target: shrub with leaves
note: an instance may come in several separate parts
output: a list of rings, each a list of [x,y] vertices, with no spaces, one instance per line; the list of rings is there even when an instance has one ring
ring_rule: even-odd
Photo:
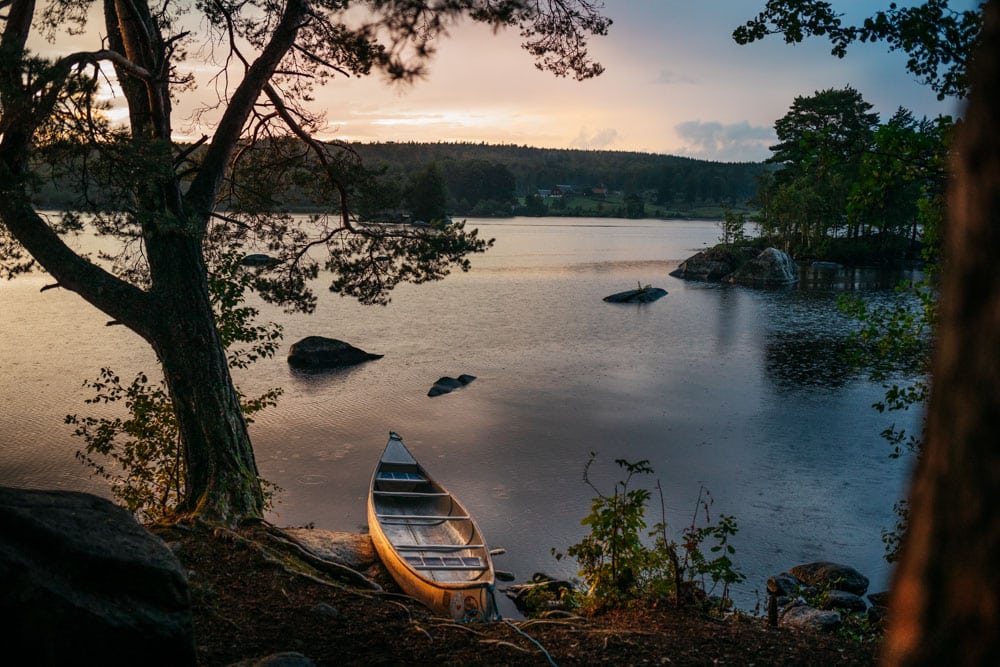
[[[654,473],[647,459],[635,463],[619,458],[615,462],[626,474],[624,479],[617,482],[610,495],[602,493],[592,482],[589,473],[597,454],[592,453],[584,469],[584,480],[597,494],[591,502],[591,511],[580,523],[590,528],[590,533],[562,553],[551,550],[557,560],[567,556],[574,557],[580,569],[578,573],[587,584],[587,592],[575,605],[590,611],[625,606],[632,603],[655,604],[671,598],[678,606],[693,597],[704,601],[721,582],[720,610],[730,606],[729,586],[746,578],[736,568],[732,559],[736,551],[729,539],[738,531],[734,516],[721,515],[714,525],[708,511],[712,499],[707,489],[701,488],[692,522],[684,531],[681,544],[669,539],[661,489],[660,494],[662,520],[646,533],[646,509],[652,493],[647,489],[631,487],[634,476]],[[704,525],[698,525],[699,516],[704,516]],[[714,541],[706,555],[703,548]],[[691,596],[695,588],[702,594]]]

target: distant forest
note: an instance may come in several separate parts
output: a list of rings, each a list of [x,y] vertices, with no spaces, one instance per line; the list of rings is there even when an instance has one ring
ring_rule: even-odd
[[[363,192],[353,208],[364,216],[407,215],[419,209],[418,200],[428,198],[427,187],[442,188],[443,192],[429,194],[440,199],[447,215],[485,217],[524,215],[643,217],[692,217],[721,218],[726,210],[747,210],[756,194],[762,173],[773,168],[762,163],[721,163],[674,156],[634,152],[529,148],[524,146],[465,143],[386,143],[351,144],[367,169],[379,174],[376,201],[367,201]],[[39,184],[34,198],[37,205],[55,209],[80,208],[79,179],[69,175],[78,171],[65,168]],[[316,210],[300,183],[290,182],[277,203],[293,211]],[[89,200],[99,204],[102,199],[100,187],[91,182]],[[197,160],[198,148],[190,155]]]
[[[435,164],[441,169],[447,186],[448,212],[453,215],[609,215],[625,217],[665,217],[683,215],[719,217],[725,209],[745,209],[756,194],[760,176],[768,167],[761,163],[721,163],[682,157],[634,152],[530,148],[525,146],[464,143],[385,143],[354,144],[368,167],[383,167],[403,184],[413,174]]]

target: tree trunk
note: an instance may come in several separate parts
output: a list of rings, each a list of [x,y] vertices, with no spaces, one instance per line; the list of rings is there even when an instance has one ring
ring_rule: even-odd
[[[1000,654],[1000,514],[996,504],[1000,494],[1000,270],[1000,134],[996,126],[1000,111],[1000,1],[991,0],[985,8],[984,27],[971,75],[972,87],[966,116],[955,151],[940,307],[941,319],[932,371],[933,382],[924,445],[912,485],[910,523],[893,587],[889,631],[882,656],[886,665],[992,665]]]
[[[185,499],[178,511],[214,521],[232,523],[242,518],[262,516],[264,503],[258,473],[245,419],[229,370],[225,352],[216,328],[206,281],[206,274],[199,241],[184,234],[147,239],[148,256],[156,279],[152,291],[158,310],[158,324],[150,340],[159,357],[177,418],[187,470]]]

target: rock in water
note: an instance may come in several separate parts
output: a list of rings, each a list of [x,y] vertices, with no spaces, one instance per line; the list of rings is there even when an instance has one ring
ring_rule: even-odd
[[[751,248],[743,246],[731,246],[719,245],[697,253],[684,261],[673,271],[669,275],[675,277],[689,280],[708,281],[718,282],[730,275],[741,265],[751,258],[757,255],[757,251]]]
[[[741,266],[727,279],[731,282],[746,285],[784,285],[798,282],[798,268],[787,254],[775,248],[767,248],[754,258]]]
[[[288,350],[288,364],[299,369],[314,370],[336,368],[351,366],[370,360],[382,358],[383,355],[369,353],[340,340],[318,336],[309,336],[292,345]]]
[[[649,303],[667,295],[666,291],[660,288],[644,287],[646,288],[635,289],[610,295],[603,298],[604,301],[614,303]]]
[[[433,397],[449,393],[454,390],[463,387],[476,379],[476,375],[462,374],[457,378],[453,378],[449,376],[444,376],[438,379],[432,386],[428,392],[427,396]]]
[[[0,613],[5,619],[3,654],[23,657],[33,664],[79,664],[86,658],[102,665],[195,665],[196,659],[187,576],[171,550],[158,538],[143,529],[127,511],[100,497],[74,492],[0,488]]]

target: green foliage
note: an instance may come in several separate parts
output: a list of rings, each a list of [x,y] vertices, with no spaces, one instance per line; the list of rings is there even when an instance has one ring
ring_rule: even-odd
[[[646,216],[645,202],[641,195],[633,194],[626,195],[624,202],[625,202],[625,213],[624,217],[632,219],[642,218]]]
[[[168,518],[185,499],[186,460],[173,406],[164,381],[152,384],[142,371],[126,385],[111,368],[102,368],[98,378],[83,383],[96,394],[84,402],[90,405],[122,404],[128,416],[122,417],[67,415],[65,422],[75,427],[73,434],[87,443],[75,456],[96,475],[110,482],[113,496],[124,507],[145,522]],[[273,323],[256,325],[258,310],[244,304],[245,293],[252,288],[253,275],[239,264],[242,255],[237,248],[231,248],[219,258],[208,282],[220,336],[227,350],[230,367],[246,368],[256,360],[273,356],[282,337],[281,327]],[[276,403],[283,390],[276,387],[253,399],[239,394],[241,406],[248,423],[252,422],[252,415]],[[268,506],[277,487],[261,479]]]
[[[848,194],[857,176],[862,154],[869,148],[878,117],[856,89],[847,88],[821,90],[808,97],[796,97],[788,113],[774,124],[779,143],[771,147],[773,154],[767,161],[782,167],[764,184],[769,190],[760,196],[769,203],[762,211],[761,228],[768,235],[775,235],[784,240],[786,249],[793,254],[814,254],[827,237],[843,234],[856,238],[858,229],[844,227]]]
[[[684,565],[691,579],[700,579],[702,590],[711,595],[718,586],[722,585],[720,606],[726,605],[729,599],[728,592],[731,585],[745,580],[745,576],[736,569],[731,557],[735,555],[735,548],[730,542],[730,538],[735,536],[738,531],[735,517],[728,515],[719,515],[716,523],[711,522],[710,507],[713,501],[710,492],[701,486],[696,507],[704,512],[705,524],[699,527],[695,517],[683,533]],[[705,544],[711,544],[706,555],[701,546]]]
[[[733,516],[721,515],[714,524],[709,514],[711,498],[705,487],[701,488],[691,524],[683,530],[681,544],[669,539],[665,515],[647,534],[645,514],[652,493],[647,489],[631,487],[634,476],[654,473],[648,461],[631,462],[617,458],[615,462],[624,472],[626,477],[616,483],[610,496],[603,493],[591,482],[589,473],[597,453],[592,453],[584,469],[584,482],[597,493],[591,502],[591,511],[580,523],[591,531],[563,553],[552,550],[557,560],[567,556],[575,559],[588,589],[585,595],[579,596],[570,604],[592,611],[636,604],[654,604],[672,598],[677,606],[690,599],[693,585],[705,596],[713,594],[718,584],[722,584],[718,608],[723,609],[730,605],[729,586],[745,579],[734,565],[735,548],[729,541],[738,531]],[[698,517],[703,508],[704,524],[699,524]]]
[[[841,623],[835,632],[839,636],[854,642],[879,642],[883,635],[883,628],[880,622],[872,618],[867,611],[851,611],[844,609],[836,609],[841,618]],[[832,591],[841,590],[836,587],[843,583],[842,579],[836,578],[816,586],[800,587],[799,591],[808,606],[826,610],[831,607],[828,602]]]
[[[616,483],[611,496],[604,495],[594,487],[589,478],[589,469],[596,457],[593,453],[585,468],[583,480],[598,493],[591,503],[591,512],[580,522],[591,530],[583,540],[567,549],[567,555],[575,558],[590,587],[589,594],[613,603],[622,602],[636,595],[649,559],[648,550],[640,537],[646,527],[644,516],[650,493],[647,489],[630,489],[629,485],[634,475],[653,473],[646,460],[632,463],[619,458],[614,462],[628,474],[625,479]]]
[[[721,232],[719,239],[723,244],[740,244],[747,240],[746,228],[747,220],[747,214],[744,212],[738,212],[726,209],[723,220],[719,224]]]
[[[810,36],[826,37],[832,44],[831,54],[843,58],[852,42],[885,42],[891,51],[903,51],[907,56],[907,70],[934,90],[940,99],[947,97],[964,98],[968,91],[967,69],[981,28],[983,0],[977,3],[977,8],[958,11],[950,8],[948,0],[928,0],[915,6],[901,6],[891,2],[888,10],[877,11],[858,25],[844,25],[841,14],[834,11],[831,3],[823,0],[767,0],[764,11],[735,30],[733,36],[737,43],[746,44],[762,39],[771,34],[781,34],[787,43],[797,43]]]
[[[913,407],[923,407],[928,399],[933,332],[937,319],[937,293],[928,281],[916,284],[904,283],[897,288],[897,299],[887,306],[879,306],[858,298],[842,297],[839,304],[840,311],[858,321],[859,328],[851,337],[849,360],[855,367],[866,369],[872,379],[883,383],[884,397],[872,406],[880,412],[906,411]],[[882,532],[886,560],[891,563],[898,559],[898,551],[909,519],[906,500],[895,504],[896,526]],[[919,453],[921,442],[920,436],[909,433],[893,424],[882,431],[881,435],[890,444],[890,457],[899,458],[904,452]],[[902,375],[913,379],[901,385],[894,379]]]

